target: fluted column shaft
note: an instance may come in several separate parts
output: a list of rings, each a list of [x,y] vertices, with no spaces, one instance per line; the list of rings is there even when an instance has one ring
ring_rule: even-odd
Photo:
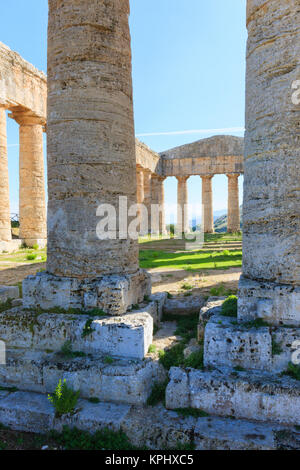
[[[21,112],[19,113],[14,113],[10,116],[16,120],[19,125],[19,144],[20,148],[19,153],[19,209],[20,231],[20,237],[29,247],[37,244],[45,246],[47,237],[46,216],[45,187],[45,175],[43,145],[43,129],[44,123],[38,118]]]
[[[240,232],[240,218],[239,195],[239,175],[237,174],[227,175],[228,181],[228,203],[227,232],[231,233]]]
[[[0,241],[11,241],[11,227],[10,212],[9,189],[9,177],[8,168],[7,145],[7,132],[6,113],[4,107],[0,106]]]
[[[202,194],[203,216],[203,229],[204,233],[214,233],[213,207],[213,201],[212,180],[213,176],[201,176],[202,182]]]
[[[177,225],[176,230],[178,234],[187,233],[189,230],[189,225],[187,205],[188,203],[188,189],[187,184],[188,176],[182,177],[177,177],[178,184],[177,197]]]
[[[300,326],[300,225],[299,192],[300,156],[299,133],[299,103],[293,99],[294,87],[300,76],[300,34],[299,25],[300,19],[299,4],[297,0],[284,1],[280,0],[247,0],[247,24],[248,32],[246,86],[246,117],[243,216],[243,275],[240,280],[238,317],[244,321],[256,315],[272,324]]]
[[[148,212],[148,233],[152,232],[151,231],[151,213],[152,193],[152,174],[150,170],[144,170],[144,204]]]
[[[96,231],[100,220],[97,212],[99,205],[108,204],[118,210],[121,195],[126,198],[129,208],[137,201],[136,165],[132,88],[131,50],[129,24],[129,0],[88,0],[65,0],[61,2],[49,0],[48,49],[48,118],[47,123],[48,145],[48,254],[47,271],[56,275],[91,279],[112,274],[135,274],[139,269],[137,240],[124,236],[117,224],[114,239],[101,239]]]
[[[164,185],[165,177],[159,177],[158,180],[158,203],[161,209],[160,211],[159,224],[159,231],[162,235],[166,234],[165,213],[165,200]]]
[[[159,234],[166,233],[165,222],[164,196],[164,182],[165,178],[158,175],[152,175],[151,192],[152,190],[151,199],[152,205],[155,205],[151,209],[152,213],[151,222],[151,230],[153,234]]]

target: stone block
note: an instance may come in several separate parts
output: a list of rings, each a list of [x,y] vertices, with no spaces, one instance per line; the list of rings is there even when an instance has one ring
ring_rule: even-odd
[[[300,382],[287,377],[274,376],[263,373],[239,372],[226,370],[222,371],[200,371],[192,369],[187,371],[179,368],[171,371],[169,384],[166,393],[166,401],[167,407],[172,409],[188,407],[200,409],[210,414],[226,417],[228,416],[240,419],[247,419],[259,421],[274,422],[286,425],[300,425]],[[188,382],[188,392],[182,396],[182,383]]]
[[[204,299],[199,296],[190,296],[187,297],[167,299],[164,305],[164,310],[163,308],[165,314],[180,315],[186,315],[197,312],[202,307],[204,303]]]
[[[144,270],[139,270],[138,273],[119,276],[113,275],[94,280],[63,277],[55,276],[46,272],[39,273],[35,276],[30,276],[23,281],[23,298],[24,308],[34,308],[39,307],[45,310],[55,307],[66,309],[75,308],[86,310],[97,308],[110,315],[119,315],[124,314],[135,304],[142,302],[145,295],[151,295],[151,284],[149,275]]]
[[[97,353],[119,357],[138,359],[144,358],[152,342],[153,336],[153,319],[146,311],[142,313],[131,313],[117,317],[90,317],[86,315],[58,314],[44,313],[40,314],[19,308],[15,308],[0,314],[0,339],[6,343],[7,348],[20,348],[44,351],[48,350],[59,351],[67,340],[71,342],[75,350],[87,353]],[[82,335],[88,321],[91,334]]]
[[[0,303],[4,303],[9,299],[13,300],[14,299],[18,299],[20,294],[19,293],[19,287],[17,286],[0,286]]]
[[[213,417],[198,419],[194,433],[196,450],[271,450],[276,449],[275,435],[272,427],[257,423],[253,423],[246,421],[225,419]]]
[[[27,392],[15,392],[17,393],[12,393],[0,400],[0,422],[4,425],[14,430],[18,430],[27,432],[44,433],[49,432],[49,430],[54,429],[55,415],[54,409],[46,395]]]
[[[239,284],[238,313],[238,321],[249,321],[259,317],[265,320],[270,324],[278,326],[282,325],[295,326],[300,326],[300,287],[296,287],[291,285],[282,285],[269,282],[260,282],[241,277]]]

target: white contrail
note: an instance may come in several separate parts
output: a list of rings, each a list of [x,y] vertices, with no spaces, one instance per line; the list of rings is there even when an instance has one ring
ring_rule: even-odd
[[[198,134],[206,134],[217,133],[217,134],[230,132],[231,133],[240,132],[244,132],[246,128],[242,127],[232,127],[232,128],[210,129],[187,130],[179,131],[160,132],[146,133],[138,134],[135,136],[139,137],[154,136],[166,136],[177,135]]]
[[[7,147],[19,147],[19,146],[18,142],[17,144],[8,144]],[[47,143],[46,142],[46,140],[43,140],[43,144]]]

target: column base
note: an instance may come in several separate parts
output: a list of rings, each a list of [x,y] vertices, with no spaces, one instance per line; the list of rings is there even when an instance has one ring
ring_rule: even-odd
[[[126,275],[113,275],[95,279],[89,279],[65,278],[56,276],[45,272],[39,273],[35,276],[30,276],[23,281],[23,302],[24,308],[40,308],[44,310],[57,307],[67,310],[74,308],[84,310],[89,310],[97,308],[109,315],[120,315],[124,314],[134,305],[143,301],[144,297],[151,294],[151,279],[149,274],[143,270],[139,270],[135,273]]]
[[[271,325],[281,325],[300,326],[300,287],[288,285],[278,284],[270,282],[261,282],[249,279],[242,276],[239,283],[238,318],[238,322],[249,321],[259,318],[263,319]]]
[[[31,248],[36,245],[38,245],[39,249],[42,249],[46,247],[47,245],[47,239],[38,239],[36,238],[32,239],[24,238],[26,239],[22,239],[22,243],[28,247]]]

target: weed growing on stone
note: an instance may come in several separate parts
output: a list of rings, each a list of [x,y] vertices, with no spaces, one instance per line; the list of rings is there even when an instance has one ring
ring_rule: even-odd
[[[177,412],[180,415],[184,417],[188,417],[191,416],[197,418],[201,418],[210,416],[208,413],[200,409],[190,408],[184,408],[180,409],[176,409],[173,411]]]
[[[0,313],[1,313],[12,308],[12,300],[10,299],[9,298],[6,302],[2,303],[0,303]]]
[[[122,431],[115,432],[107,428],[100,431],[96,431],[93,435],[87,432],[76,429],[77,428],[71,429],[65,426],[61,434],[53,430],[50,434],[51,438],[55,440],[59,444],[66,450],[138,450],[136,447],[132,446],[127,436]]]
[[[156,353],[157,349],[156,345],[153,344],[149,346],[148,352],[149,354]]]
[[[32,254],[28,254],[26,257],[26,260],[31,261],[31,260],[35,260],[37,258],[37,254],[36,254],[30,253]]]
[[[83,339],[91,334],[95,331],[91,326],[93,322],[93,318],[91,318],[86,321],[86,322],[83,330],[81,335]]]
[[[204,365],[203,361],[204,357],[204,349],[202,344],[201,350],[193,352],[189,357],[185,359],[183,363],[184,367],[196,369],[203,369]]]
[[[177,321],[177,328],[174,335],[180,336],[183,339],[178,343],[169,349],[164,351],[162,350],[159,351],[159,362],[168,370],[172,367],[188,367],[202,369],[203,367],[203,343],[201,350],[193,353],[185,360],[183,353],[187,343],[193,338],[197,338],[198,312],[187,316],[172,315],[170,314],[163,316],[163,321]]]
[[[281,345],[281,343],[278,343],[274,337],[272,337],[272,356],[279,355],[283,352]]]
[[[87,400],[91,403],[96,404],[100,403],[100,400],[96,397],[91,397]]]
[[[297,380],[300,380],[300,365],[296,365],[290,362],[286,371],[282,372],[282,375],[286,375],[291,377]]]
[[[0,442],[0,450],[6,450],[6,446],[5,441],[4,443],[1,439]]]
[[[232,295],[230,295],[224,302],[222,306],[222,310],[221,314],[224,316],[236,318],[237,316],[237,303],[238,299],[236,296]]]
[[[219,297],[228,296],[232,294],[232,293],[229,289],[228,291],[222,283],[220,286],[214,287],[210,289],[210,295],[215,297]]]
[[[173,295],[171,293],[167,292],[167,297],[168,299],[172,299],[173,297]]]
[[[82,357],[86,357],[86,355],[84,352],[78,351],[73,351],[72,349],[72,345],[71,341],[66,341],[58,354],[67,359],[70,358]]]
[[[270,325],[262,319],[261,318],[257,318],[253,320],[248,322],[242,323],[241,326],[242,326],[249,329],[254,328],[269,327]]]
[[[0,386],[0,391],[6,391],[11,393],[19,391],[18,390],[18,388],[14,387],[8,387]],[[1,426],[0,428],[1,430]]]
[[[107,364],[112,364],[114,361],[115,360],[111,357],[110,356],[106,356],[104,359],[104,363]]]
[[[48,398],[54,407],[56,412],[56,417],[60,417],[65,414],[71,413],[71,414],[75,412],[75,408],[79,397],[79,391],[75,391],[67,386],[66,379],[64,381],[60,380],[59,381],[54,393],[52,395],[48,395]]]
[[[160,383],[156,383],[154,384],[150,395],[147,401],[147,405],[150,406],[154,406],[161,402],[165,403],[165,394],[166,388],[168,384],[168,380],[164,381],[166,382]]]
[[[191,284],[185,283],[181,286],[181,289],[186,290],[192,290],[193,288],[193,286]]]
[[[159,353],[159,359],[160,363],[164,366],[166,370],[168,370],[172,367],[180,367],[182,364],[184,359],[183,352],[185,348],[185,344],[182,342],[178,344],[167,350],[160,350]]]

